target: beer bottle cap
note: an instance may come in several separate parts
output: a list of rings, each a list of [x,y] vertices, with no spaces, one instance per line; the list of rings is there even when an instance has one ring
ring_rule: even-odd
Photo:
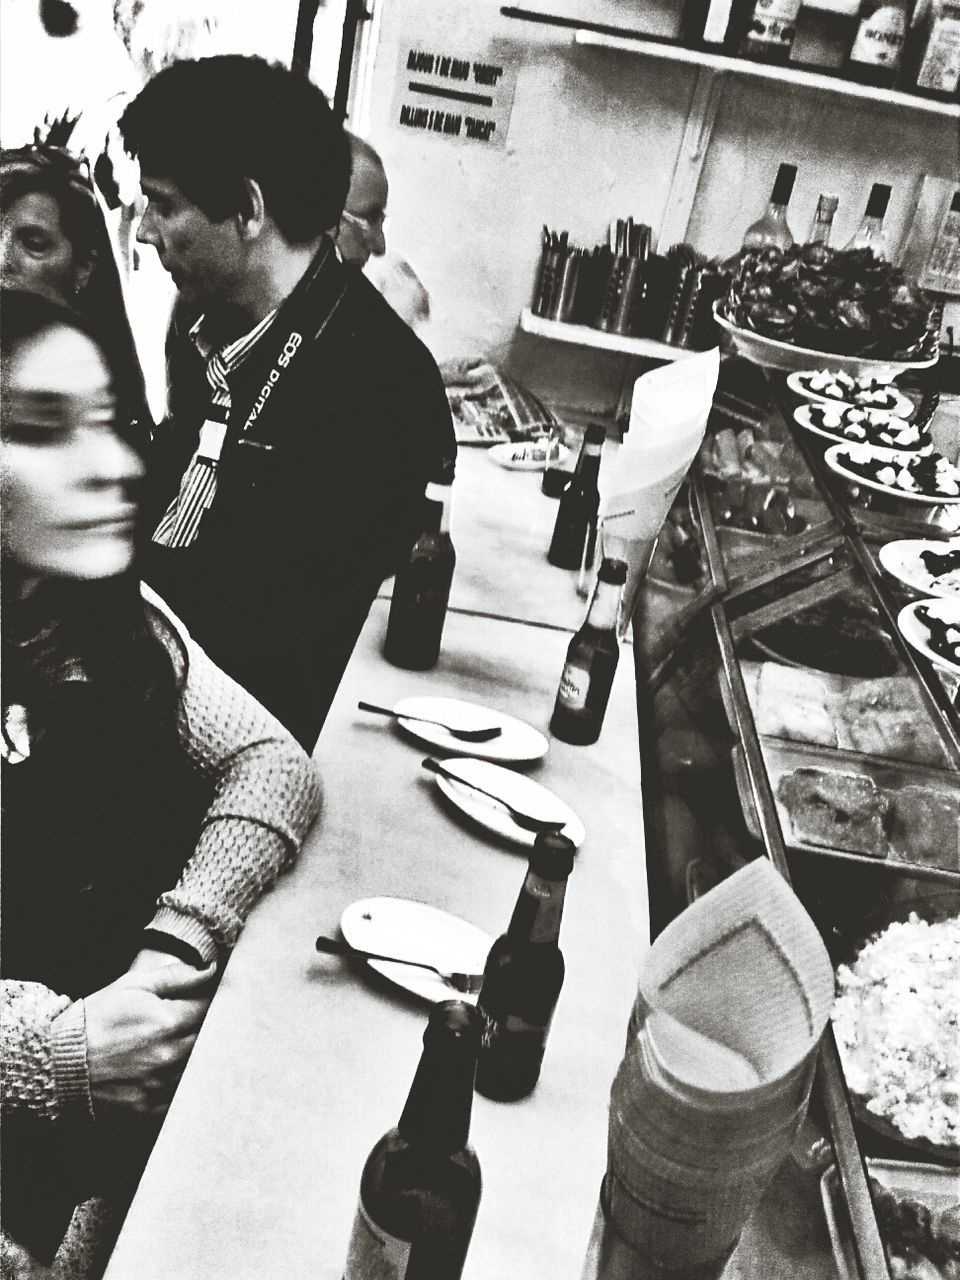
[[[538,832],[530,858],[530,866],[534,873],[546,879],[558,880],[567,878],[572,870],[577,848],[572,841],[560,832]]]
[[[585,435],[585,442],[592,444],[603,444],[606,438],[606,430],[602,425],[592,424],[587,427]]]
[[[480,1029],[479,1016],[475,1007],[460,1000],[448,1000],[436,1004],[430,1014],[424,1034],[424,1041],[438,1033],[456,1039],[479,1039]]]
[[[598,574],[599,581],[620,585],[625,584],[627,577],[627,565],[624,560],[605,558],[602,562]]]

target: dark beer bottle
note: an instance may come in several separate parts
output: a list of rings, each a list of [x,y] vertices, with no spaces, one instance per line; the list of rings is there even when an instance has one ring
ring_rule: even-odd
[[[621,592],[627,576],[627,564],[622,560],[604,559],[599,570],[595,590],[584,624],[571,641],[567,653],[550,727],[554,736],[569,743],[581,745],[592,744],[599,737],[619,656],[617,623]]]
[[[482,1192],[479,1160],[468,1143],[480,1025],[476,1010],[462,1001],[447,1001],[433,1008],[423,1038],[424,1050],[397,1126],[386,1133],[371,1150],[361,1176],[359,1200],[342,1280],[370,1280],[370,1276],[396,1280],[457,1280],[462,1272]]]
[[[585,545],[596,538],[599,504],[598,477],[605,431],[602,426],[592,425],[587,428],[574,474],[561,497],[548,554],[549,563],[561,568],[579,569],[584,558]],[[587,547],[587,560],[592,560],[593,546]]]
[[[482,1020],[482,1037],[476,1077],[477,1090],[491,1099],[509,1101],[527,1097],[539,1079],[547,1036],[564,978],[564,961],[558,942],[567,879],[572,869],[575,851],[572,841],[558,832],[538,833],[526,875],[507,932],[494,942],[487,959],[477,1006]]]
[[[456,556],[449,530],[449,518],[454,462],[445,460],[437,479],[428,483],[424,503],[423,528],[406,562],[398,571],[395,579],[384,645],[384,656],[394,665],[415,670],[425,670],[434,666],[439,658],[442,634],[456,560]]]

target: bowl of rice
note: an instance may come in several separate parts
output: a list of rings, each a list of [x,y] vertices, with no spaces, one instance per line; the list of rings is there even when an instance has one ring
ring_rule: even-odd
[[[925,911],[922,902],[869,937],[860,947],[852,961],[837,968],[837,996],[832,1020],[845,1076],[858,1119],[884,1136],[942,1159],[960,1162],[960,905],[953,896],[931,899],[932,909]]]

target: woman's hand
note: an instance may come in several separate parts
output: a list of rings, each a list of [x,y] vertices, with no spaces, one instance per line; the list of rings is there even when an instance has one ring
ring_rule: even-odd
[[[136,956],[127,971],[128,974],[137,974],[139,978],[143,973],[176,964],[183,966],[184,962],[172,954],[167,952],[144,947]],[[196,972],[189,966],[184,966],[192,972]]]
[[[95,1107],[117,1107],[148,1115],[163,1115],[188,1058],[212,995],[207,988],[217,971],[214,964],[200,971],[178,960],[169,963],[165,963],[127,974],[84,999],[91,1096]]]

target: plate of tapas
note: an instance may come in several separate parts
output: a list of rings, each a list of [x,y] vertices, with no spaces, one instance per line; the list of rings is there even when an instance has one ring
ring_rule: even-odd
[[[856,485],[894,497],[928,505],[960,503],[960,470],[936,451],[921,455],[899,452],[895,454],[880,453],[865,445],[833,445],[824,454],[827,465],[836,473]]]

